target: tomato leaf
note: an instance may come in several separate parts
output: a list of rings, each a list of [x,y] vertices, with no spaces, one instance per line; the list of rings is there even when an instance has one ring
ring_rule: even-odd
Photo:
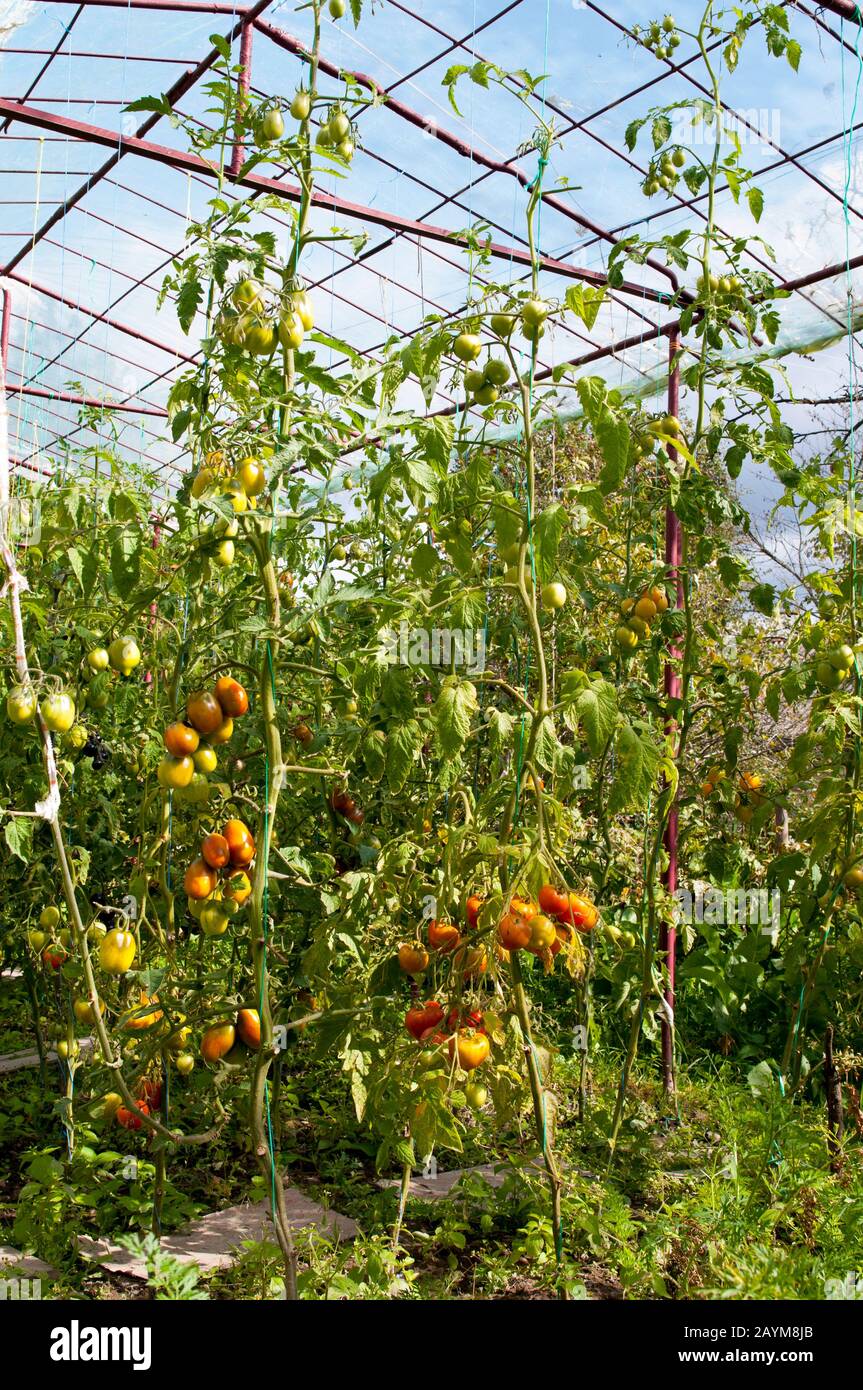
[[[625,723],[619,728],[614,747],[615,758],[614,773],[608,800],[608,809],[613,812],[629,809],[642,809],[655,786],[662,757],[661,751],[648,733],[640,734],[632,724]]]
[[[438,746],[445,757],[451,757],[460,752],[470,733],[471,718],[478,708],[477,693],[473,684],[456,676],[447,676],[443,682],[440,694],[432,712],[436,730]]]

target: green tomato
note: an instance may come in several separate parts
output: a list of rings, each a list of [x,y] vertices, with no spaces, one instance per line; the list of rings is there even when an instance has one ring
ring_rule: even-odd
[[[330,16],[335,20],[341,19],[346,14],[346,0],[329,0],[328,7]]]
[[[471,394],[474,394],[484,386],[485,378],[484,372],[477,368],[470,368],[465,372],[464,381],[465,391]]]
[[[274,107],[265,113],[260,125],[260,134],[261,142],[266,144],[273,143],[282,139],[285,129],[284,121],[281,111],[278,107]]]
[[[829,661],[823,660],[817,663],[816,668],[816,676],[819,683],[827,689],[834,690],[840,686],[844,677],[842,673],[830,664]]]
[[[843,672],[851,669],[854,663],[854,653],[852,648],[847,644],[841,644],[831,650],[826,655],[827,662],[836,669]]]
[[[347,115],[342,110],[338,110],[329,117],[327,125],[332,142],[336,146],[351,135],[351,124]]]
[[[7,715],[14,724],[22,725],[32,720],[36,710],[36,697],[32,687],[24,685],[16,685],[8,693],[6,703]]]
[[[40,704],[40,713],[45,724],[51,732],[60,733],[66,733],[73,725],[76,715],[75,702],[67,692],[59,692],[46,697]]]
[[[559,582],[553,582],[544,586],[542,590],[542,605],[546,610],[551,611],[562,608],[567,600],[567,592],[564,585]]]
[[[482,348],[482,338],[477,334],[462,331],[455,339],[453,343],[453,353],[461,362],[468,362],[475,361],[480,355]]]
[[[474,398],[477,403],[483,406],[487,406],[495,403],[499,396],[498,388],[489,382],[485,381],[474,393]]]
[[[538,327],[544,323],[550,312],[550,305],[538,298],[529,298],[522,307],[522,319],[524,324],[533,327]]]
[[[298,350],[302,344],[305,332],[301,318],[296,311],[291,311],[280,318],[278,325],[278,334],[279,340],[283,347],[290,350]]]
[[[485,371],[485,379],[489,382],[498,387],[504,385],[509,379],[511,374],[509,365],[505,360],[490,358],[486,364]]]
[[[309,118],[311,111],[311,98],[310,93],[306,90],[300,87],[295,94],[290,106],[290,113],[293,118],[297,120],[304,121]]]
[[[491,316],[490,323],[491,330],[499,337],[503,339],[508,339],[511,335],[514,329],[516,320],[513,315],[502,313],[496,313]]]
[[[468,1106],[475,1111],[481,1110],[486,1104],[488,1100],[488,1092],[487,1087],[478,1082],[472,1081],[465,1086],[465,1094]]]
[[[207,903],[202,910],[199,919],[202,932],[207,936],[219,936],[225,933],[229,924],[229,917],[220,904]]]
[[[127,635],[116,639],[111,643],[108,649],[109,659],[112,668],[124,675],[129,675],[141,661],[141,653],[135,640]]]
[[[100,672],[107,669],[110,662],[108,651],[104,648],[95,648],[87,653],[87,662],[91,671],[96,672]]]
[[[231,292],[231,299],[236,308],[243,310],[257,309],[261,304],[262,287],[257,281],[247,278],[237,284]]]

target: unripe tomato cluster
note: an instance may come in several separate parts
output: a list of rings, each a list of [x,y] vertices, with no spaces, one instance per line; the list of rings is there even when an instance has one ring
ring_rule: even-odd
[[[632,28],[633,37],[659,60],[670,59],[680,43],[680,37],[673,14],[667,13],[661,21],[652,21],[646,28],[636,25]]]
[[[322,149],[333,149],[346,162],[350,163],[355,151],[355,133],[351,120],[340,105],[335,105],[330,109],[328,120],[319,127],[316,139],[317,146]]]
[[[815,663],[815,674],[819,685],[825,690],[836,690],[847,680],[855,666],[855,652],[849,644],[843,642],[828,648],[822,648]]]
[[[669,608],[669,602],[665,589],[657,585],[644,590],[638,598],[629,597],[623,600],[620,610],[624,622],[617,627],[615,635],[616,644],[622,653],[627,654],[635,650],[640,641],[649,639],[651,632],[651,624]]]
[[[667,150],[661,155],[651,160],[642,188],[645,195],[650,198],[663,190],[670,194],[675,190],[680,178],[680,171],[686,163],[686,154],[680,146],[672,150]]]
[[[735,799],[734,807],[736,818],[746,825],[750,823],[756,810],[765,802],[765,794],[763,790],[763,780],[760,774],[753,772],[743,772],[738,781],[738,793]]]
[[[311,300],[306,290],[294,288],[284,291],[274,303],[270,303],[266,288],[256,280],[248,278],[239,282],[232,290],[215,323],[215,335],[227,346],[243,348],[253,355],[271,356],[278,343],[286,350],[296,351],[302,345],[304,334],[314,327],[314,313]]]
[[[722,299],[729,299],[739,297],[743,292],[744,288],[743,283],[739,277],[735,275],[718,276],[714,273],[710,273],[705,279],[704,273],[699,276],[696,282],[696,292],[701,298]]]
[[[212,691],[200,690],[192,693],[187,700],[185,721],[175,721],[166,728],[164,735],[165,754],[157,769],[158,780],[163,789],[175,791],[190,804],[202,804],[208,799],[209,789],[207,774],[214,771],[217,765],[216,746],[228,742],[233,734],[234,720],[246,714],[249,707],[248,695],[244,687],[231,676],[223,676],[217,680]]]
[[[235,1021],[221,1021],[210,1026],[203,1033],[199,1050],[204,1061],[211,1065],[216,1065],[223,1061],[230,1066],[244,1061],[247,1051],[259,1051],[261,1043],[261,1019],[257,1009],[245,1007],[239,1009]]]
[[[342,816],[352,824],[356,826],[363,825],[365,818],[365,814],[345,788],[341,787],[336,787],[331,794],[330,805],[333,811]],[[295,736],[299,736],[295,728]],[[300,739],[301,742],[306,740]]]
[[[470,368],[465,372],[464,381],[465,390],[471,395],[475,403],[486,407],[498,400],[500,387],[506,384],[511,374],[509,365],[504,359],[489,357],[483,368]],[[472,338],[477,335],[459,335]]]

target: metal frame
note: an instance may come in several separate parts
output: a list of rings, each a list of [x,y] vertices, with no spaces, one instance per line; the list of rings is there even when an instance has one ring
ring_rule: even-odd
[[[34,94],[87,6],[231,18],[228,42],[239,40],[239,86],[242,94],[251,94],[253,33],[304,62],[309,56],[302,42],[262,16],[271,0],[237,6],[228,0],[81,0],[53,49],[26,50],[46,59],[20,99],[0,98],[0,139],[23,138],[7,134],[13,126],[27,125],[60,140],[73,139],[110,149],[111,155],[26,238],[2,271],[9,280],[85,318],[85,327],[67,343],[41,371],[59,362],[68,349],[97,324],[167,355],[173,363],[141,389],[146,390],[198,356],[178,350],[113,315],[113,309],[135,289],[146,285],[170,260],[173,252],[143,237],[138,238],[169,259],[131,282],[131,287],[102,309],[79,303],[61,291],[34,280],[20,268],[41,242],[52,244],[50,235],[103,180],[107,180],[127,154],[159,163],[204,183],[214,176],[209,164],[195,155],[147,139],[161,117],[154,113],[130,136],[45,110]],[[432,124],[393,92],[450,53],[461,49],[478,59],[475,37],[524,2],[512,0],[461,39],[448,33],[433,20],[413,12],[400,0],[387,3],[444,40],[447,46],[385,89],[372,77],[350,70],[372,99],[384,97],[389,114],[425,132],[470,163],[471,181],[458,191],[445,193],[418,176],[415,181],[440,199],[425,218],[411,219],[385,209],[354,203],[318,188],[314,203],[340,217],[385,230],[389,234],[358,257],[341,256],[342,264],[318,282],[337,294],[330,283],[352,265],[361,264],[373,274],[388,279],[372,262],[402,237],[416,243],[419,252],[447,259],[440,247],[466,248],[468,238],[426,220],[492,175],[507,176],[526,188],[529,179],[514,160],[494,160],[437,122]],[[629,307],[648,327],[607,344],[593,344],[571,364],[582,367],[659,338],[667,337],[669,356],[668,411],[678,413],[680,328],[676,319],[664,323],[650,319],[646,307],[690,300],[670,268],[651,257],[646,266],[669,284],[671,292],[626,280],[616,291],[633,302]],[[7,383],[9,395],[90,408],[109,406],[132,416],[165,418],[165,408],[141,398],[140,392],[112,401],[37,384],[33,379]],[[694,58],[667,61],[659,73],[577,122],[551,100],[547,104],[564,122],[562,134],[580,132],[608,151],[613,149],[590,125],[602,115],[674,74],[702,93],[706,90],[690,70]],[[236,187],[248,189],[252,198],[269,192],[298,203],[301,191],[284,178],[242,172],[244,153],[239,143],[232,151],[228,172]],[[667,1017],[663,1020],[662,1051],[665,1083],[673,1088],[674,929],[667,928],[659,945],[665,959]],[[562,196],[546,194],[543,203],[590,235],[582,250],[597,242],[615,246],[627,228],[608,229],[583,215]],[[828,11],[844,23],[859,24],[861,14],[853,0],[819,0],[816,13],[800,2],[795,8],[834,40],[853,52],[850,44],[824,21],[820,12]],[[666,517],[664,557],[668,579],[676,586],[678,606],[682,606],[681,535],[678,518],[670,509]],[[775,145],[778,157],[764,172],[791,165],[833,200],[846,200],[800,160],[839,137],[840,133],[795,154]],[[563,279],[604,286],[605,274],[540,252],[540,269]],[[185,69],[165,93],[175,106],[197,86],[219,55],[214,47],[197,63]],[[782,287],[796,294],[863,265],[863,255],[792,280],[778,278]],[[489,243],[490,254],[524,270],[531,266],[530,252],[516,237],[515,244]],[[672,893],[676,884],[677,811],[674,807],[666,831],[666,886]],[[670,650],[663,686],[668,699],[680,695],[679,650]],[[7,366],[12,320],[10,293],[3,291],[0,355]],[[676,198],[653,217],[686,208],[703,219],[700,196]],[[584,0],[589,10],[622,34],[632,37],[630,29],[593,0]],[[320,70],[337,80],[344,70],[323,55]],[[644,170],[622,150],[612,150],[643,177]],[[43,471],[27,456],[16,465],[36,473]],[[555,369],[541,364],[536,380],[547,380]],[[119,184],[130,193],[154,203],[142,190]],[[826,317],[843,325],[831,311],[810,300]],[[140,56],[142,61],[180,62],[176,59]],[[863,222],[863,210],[850,206],[850,215]],[[450,403],[434,414],[451,413],[460,407]],[[81,426],[56,437],[69,439]],[[145,371],[141,363],[114,356]],[[91,209],[81,209],[86,215],[102,221]],[[372,154],[393,169],[393,162]],[[733,112],[745,127],[749,121]],[[96,53],[91,57],[124,56]]]

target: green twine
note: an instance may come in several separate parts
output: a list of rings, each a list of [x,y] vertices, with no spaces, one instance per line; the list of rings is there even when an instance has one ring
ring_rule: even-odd
[[[264,760],[264,799],[263,832],[264,846],[263,869],[264,881],[262,899],[261,924],[262,938],[262,954],[259,999],[259,1016],[263,1017],[264,1001],[267,976],[267,925],[269,905],[269,894],[268,871],[270,821],[269,809],[270,789],[270,765],[268,751]],[[267,1078],[264,1088],[264,1102],[266,1117],[268,1146],[270,1158],[271,1186],[271,1200],[274,1225],[276,1217],[276,1164],[270,1104],[269,1083]],[[266,652],[273,702],[276,697],[276,690],[271,641],[267,638]]]

